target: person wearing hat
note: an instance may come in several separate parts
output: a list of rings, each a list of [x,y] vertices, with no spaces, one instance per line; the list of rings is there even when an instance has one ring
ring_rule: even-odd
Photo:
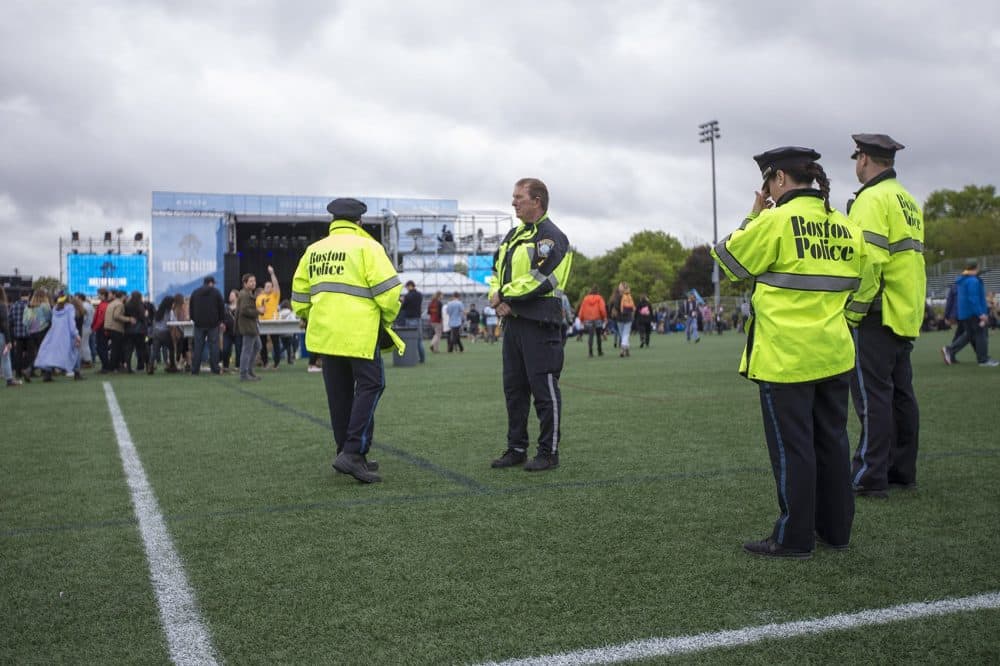
[[[203,285],[192,292],[189,301],[189,310],[193,325],[193,358],[191,366],[191,375],[199,375],[205,347],[207,343],[210,368],[211,373],[217,375],[221,374],[219,363],[220,352],[219,341],[221,328],[226,317],[225,303],[221,292],[216,288],[215,277],[210,274],[203,279]]]
[[[512,204],[521,223],[507,233],[494,256],[493,275],[488,279],[490,304],[503,319],[502,376],[508,418],[507,447],[503,454],[491,463],[492,468],[505,468],[523,465],[526,471],[544,471],[558,467],[562,405],[558,382],[564,362],[564,320],[562,294],[567,285],[573,256],[566,236],[548,217],[549,194],[546,186],[540,179],[524,178],[515,182]],[[538,454],[528,462],[528,421],[532,398],[539,421]]]
[[[307,322],[306,345],[311,352],[323,355],[322,370],[337,453],[333,468],[366,484],[380,481],[377,462],[366,460],[372,443],[375,409],[386,385],[381,350],[394,347],[402,355],[406,346],[390,328],[399,311],[402,284],[384,248],[361,227],[360,222],[367,209],[366,203],[350,198],[337,198],[326,207],[333,217],[327,237],[310,245],[300,260],[293,278],[291,304],[296,316]]]
[[[863,185],[848,206],[849,217],[862,228],[868,249],[869,262],[860,287],[847,308],[848,321],[853,326],[857,356],[857,369],[851,381],[854,405],[861,424],[860,438],[853,458],[852,482],[858,496],[886,498],[890,486],[913,487],[916,483],[916,464],[919,428],[919,410],[912,383],[911,353],[914,341],[919,335],[925,312],[926,277],[923,253],[924,229],[921,207],[895,177],[894,154],[905,147],[885,134],[854,134],[856,176]]]
[[[956,282],[954,288],[954,316],[958,323],[958,330],[952,343],[942,348],[945,364],[950,365],[956,362],[955,357],[959,351],[971,342],[980,367],[997,367],[1000,362],[989,357],[987,328],[989,313],[984,284],[978,273],[978,261],[970,258],[965,265],[965,269]]]
[[[741,226],[714,246],[712,254],[731,281],[752,280],[751,315],[746,325],[747,341],[738,372],[758,384],[767,445],[775,479],[780,513],[768,538],[742,544],[750,554],[773,557],[809,558],[817,540],[838,550],[848,547],[855,506],[850,483],[850,447],[847,434],[849,376],[854,364],[853,344],[844,313],[845,302],[858,286],[865,259],[865,245],[859,228],[829,205],[829,183],[815,150],[798,147],[782,147],[754,156],[763,177],[762,191],[756,193],[753,209]]]

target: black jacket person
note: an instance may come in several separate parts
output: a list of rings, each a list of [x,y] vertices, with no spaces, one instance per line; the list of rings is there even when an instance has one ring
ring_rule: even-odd
[[[540,425],[537,456],[524,467],[529,471],[545,470],[558,466],[562,404],[558,383],[563,364],[563,326],[562,295],[569,277],[572,256],[566,236],[548,217],[548,190],[540,180],[528,178],[516,182],[512,203],[522,224],[512,229],[502,241],[494,257],[493,273],[488,281],[491,304],[504,319],[503,358],[503,381],[508,417],[507,450],[491,464],[496,468],[516,466],[526,461],[528,447],[527,422],[533,398]]]

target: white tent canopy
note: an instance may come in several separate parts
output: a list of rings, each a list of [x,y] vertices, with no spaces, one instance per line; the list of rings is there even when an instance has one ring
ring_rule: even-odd
[[[428,296],[438,291],[448,294],[456,292],[465,295],[487,295],[488,287],[484,284],[471,279],[463,274],[455,272],[434,272],[408,271],[398,274],[402,284],[412,280],[419,291]]]

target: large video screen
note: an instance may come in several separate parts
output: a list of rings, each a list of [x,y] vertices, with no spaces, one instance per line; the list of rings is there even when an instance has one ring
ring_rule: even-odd
[[[67,285],[71,294],[79,292],[94,297],[100,287],[128,292],[138,291],[145,295],[148,291],[148,257],[144,255],[129,255],[107,254],[101,255],[79,254],[70,254],[66,256],[67,274]]]

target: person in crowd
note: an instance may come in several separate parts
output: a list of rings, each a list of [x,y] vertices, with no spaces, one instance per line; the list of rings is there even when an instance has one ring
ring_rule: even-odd
[[[921,207],[896,178],[894,167],[895,153],[904,147],[886,134],[853,134],[855,173],[862,186],[848,206],[848,215],[862,230],[868,250],[869,261],[860,286],[845,314],[853,328],[857,354],[857,369],[852,384],[855,410],[862,427],[853,462],[852,479],[856,493],[861,496],[887,498],[889,485],[911,488],[915,486],[919,435],[919,406],[913,386],[911,353],[923,321],[926,286],[925,260],[923,256],[924,226]]]
[[[548,216],[549,191],[540,179],[524,178],[515,183],[511,202],[521,223],[507,233],[494,255],[493,274],[488,280],[490,303],[504,320],[503,350],[503,384],[508,418],[507,447],[503,454],[490,464],[494,469],[523,465],[526,472],[556,469],[559,464],[562,406],[559,382],[564,360],[563,311],[561,293],[568,283],[573,254],[566,236]],[[536,457],[527,462],[528,438],[527,423],[533,399],[539,422],[538,450]]]
[[[630,356],[630,335],[636,309],[630,286],[625,282],[620,282],[618,289],[618,299],[617,308],[618,316],[617,320],[620,350],[620,357],[626,357]]]
[[[174,347],[174,356],[179,371],[182,367],[185,371],[190,371],[191,367],[190,360],[190,340],[186,337],[181,327],[177,326],[170,326],[172,343]],[[171,322],[185,322],[190,320],[189,306],[183,294],[177,292],[173,297],[170,319]]]
[[[715,308],[714,315],[714,327],[717,335],[722,335],[725,327],[724,312],[724,306],[720,304]]]
[[[6,292],[0,284],[0,371],[8,387],[20,386],[21,382],[14,378],[12,365],[13,347],[13,336],[10,323],[9,306]]]
[[[854,514],[847,421],[850,373],[854,365],[854,350],[844,308],[860,282],[865,260],[866,246],[858,225],[829,206],[829,181],[817,161],[821,155],[809,148],[781,147],[755,156],[764,182],[744,223],[713,248],[712,254],[731,281],[754,279],[753,313],[739,373],[758,384],[766,439],[775,480],[780,514],[767,538],[742,544],[745,551],[753,555],[803,559],[811,556],[817,541],[836,549],[848,548]],[[821,243],[825,252],[809,252],[813,243]],[[786,343],[790,335],[797,341],[793,346]]]
[[[34,290],[28,306],[25,310],[22,318],[28,334],[28,342],[27,357],[24,365],[27,369],[28,376],[34,376],[36,371],[35,358],[42,341],[46,334],[51,323],[51,305],[48,292],[45,288],[39,288]]]
[[[148,374],[153,374],[157,363],[165,361],[165,372],[174,373],[178,371],[172,332],[168,324],[172,319],[172,313],[174,302],[174,296],[165,296],[161,301],[153,316],[150,331],[151,352],[149,362],[146,369]],[[167,358],[162,358],[165,351]]]
[[[443,313],[442,292],[438,291],[434,295],[429,303],[427,311],[433,334],[429,347],[433,353],[438,353],[439,349],[439,344],[443,334]]]
[[[256,304],[261,313],[260,319],[265,321],[276,320],[281,298],[280,284],[272,266],[267,266],[269,279],[265,281],[262,292],[256,297]],[[270,338],[272,369],[277,370],[281,359],[281,343],[279,335],[273,334],[269,336],[261,336],[261,348],[260,353],[263,368],[267,368],[268,360],[267,338]]]
[[[81,331],[81,345],[80,349],[81,367],[88,368],[93,367],[93,361],[94,351],[92,326],[95,313],[95,308],[85,294],[79,292],[75,294],[75,299],[83,309],[84,315]]]
[[[148,347],[146,343],[148,332],[148,325],[146,309],[141,292],[133,290],[129,295],[124,305],[124,314],[132,320],[125,328],[124,352],[123,357],[126,372],[132,374],[132,356],[134,352],[136,359],[136,371],[143,372],[149,363],[148,356]]]
[[[256,285],[256,278],[253,274],[247,273],[242,276],[242,288],[238,295],[236,314],[237,318],[236,326],[238,334],[242,337],[239,368],[241,381],[259,381],[259,377],[254,372],[256,358],[260,351],[261,341],[259,326],[259,318],[263,311],[263,305],[258,306],[255,295]]]
[[[965,269],[956,282],[956,319],[961,325],[962,334],[941,350],[946,364],[950,365],[955,362],[955,355],[971,341],[979,367],[997,367],[1000,362],[988,356],[988,334],[987,329],[989,308],[982,279],[978,276],[978,261],[970,259],[965,265]]]
[[[297,267],[292,284],[292,303],[296,314],[308,323],[306,331],[308,349],[324,355],[323,374],[337,455],[332,465],[337,472],[348,474],[365,484],[381,481],[375,461],[366,459],[372,443],[375,410],[385,388],[385,375],[381,354],[382,349],[396,348],[402,354],[406,347],[390,326],[400,310],[401,282],[383,247],[359,225],[367,205],[355,199],[336,199],[327,206],[332,218],[327,237],[309,245]]]
[[[620,309],[621,297],[620,287],[615,287],[606,302],[608,315],[608,325],[605,326],[604,331],[606,336],[610,333],[613,343],[613,347],[618,348],[620,343],[620,331],[618,321],[621,315]]]
[[[101,370],[106,373],[111,371],[110,356],[110,341],[104,329],[104,323],[107,309],[111,300],[111,292],[107,289],[102,287],[98,289],[98,304],[95,309],[95,315],[91,326],[92,332],[95,342],[95,349],[97,356],[101,363]]]
[[[652,328],[655,316],[653,311],[653,307],[646,293],[642,293],[639,298],[635,303],[635,325],[638,331],[640,340],[640,348],[648,348],[650,343]]]
[[[295,350],[297,345],[296,334],[282,334],[280,338],[282,354],[289,365],[294,365]],[[277,315],[277,319],[281,321],[298,321],[290,306],[290,302],[287,299],[280,302]]]
[[[483,309],[485,341],[491,344],[495,343],[497,338],[497,328],[499,321],[496,310],[491,304],[487,303]]]
[[[579,317],[588,337],[588,351],[589,357],[594,357],[594,342],[596,337],[598,356],[603,356],[602,341],[602,332],[607,322],[608,316],[607,307],[604,299],[600,294],[596,284],[582,300],[578,308]]]
[[[694,293],[689,293],[687,299],[684,304],[684,311],[686,326],[685,330],[687,343],[693,341],[696,343],[700,342],[700,337],[699,330],[701,327],[699,323],[701,316],[699,308]]]
[[[449,328],[448,335],[447,350],[450,354],[457,348],[459,352],[464,352],[464,347],[461,340],[461,331],[465,313],[465,308],[463,303],[460,299],[460,293],[454,292],[452,299],[445,307],[445,315]]]
[[[219,363],[220,346],[219,336],[225,320],[225,305],[221,292],[216,288],[214,276],[210,275],[203,278],[203,285],[192,292],[189,301],[189,309],[193,326],[193,361],[191,367],[191,375],[199,375],[206,345],[208,353],[210,372],[215,375],[221,374]]]
[[[411,328],[415,328],[418,332],[416,337],[419,362],[425,363],[425,351],[422,342],[423,335],[422,318],[422,294],[416,287],[414,281],[410,280],[404,284],[405,292],[401,298],[400,316],[402,320],[402,325]]]
[[[466,319],[468,323],[469,337],[470,342],[475,343],[480,334],[480,328],[481,314],[477,309],[475,303],[472,303],[466,316]]]
[[[68,375],[72,374],[75,380],[84,379],[79,370],[79,351],[81,340],[75,321],[76,311],[65,294],[59,294],[52,312],[51,322],[41,343],[34,364],[42,370],[43,381],[52,382],[53,369],[61,369]]]
[[[10,352],[13,371],[17,381],[30,382],[30,375],[29,366],[26,362],[28,357],[29,339],[28,330],[24,323],[24,312],[28,308],[30,296],[26,293],[22,293],[19,298],[10,304],[8,315],[13,338]]]
[[[102,369],[100,373],[119,372],[124,368],[125,336],[126,327],[135,321],[125,313],[125,293],[121,291],[113,291],[104,318],[104,332],[109,341],[110,350],[109,357],[109,363],[110,369]]]
[[[231,360],[234,367],[239,367],[242,338],[236,333],[236,310],[239,291],[233,288],[229,293],[224,313],[224,326],[222,340],[221,361],[225,371],[230,371]]]

